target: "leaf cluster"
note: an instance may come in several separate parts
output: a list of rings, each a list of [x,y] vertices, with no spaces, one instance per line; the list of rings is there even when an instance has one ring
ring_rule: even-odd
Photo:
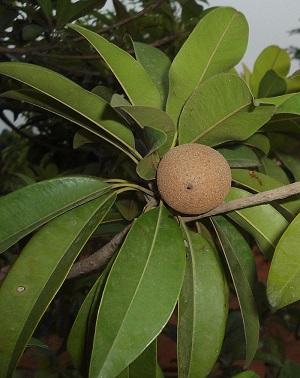
[[[98,233],[104,235],[108,227],[114,235],[118,226],[132,222],[131,228],[121,246],[113,247],[111,261],[96,279],[80,308],[68,338],[67,347],[75,366],[84,377],[138,377],[142,376],[161,377],[162,373],[157,361],[156,340],[176,307],[178,315],[178,377],[207,377],[218,366],[225,367],[237,359],[244,359],[246,368],[258,354],[260,331],[260,317],[265,307],[282,308],[300,299],[299,282],[299,196],[238,210],[191,222],[163,204],[156,189],[156,169],[163,155],[178,143],[201,143],[214,147],[226,158],[232,170],[233,184],[226,201],[277,188],[298,180],[299,174],[299,78],[297,74],[289,76],[290,61],[286,51],[271,45],[258,56],[252,72],[245,67],[242,76],[233,69],[242,59],[247,47],[248,25],[244,16],[233,8],[221,7],[207,10],[173,57],[153,46],[140,41],[130,40],[135,56],[95,31],[93,27],[83,27],[80,21],[68,25],[68,33],[88,42],[101,58],[101,65],[112,72],[122,91],[115,91],[101,84],[89,89],[65,76],[42,66],[25,62],[1,62],[0,73],[25,85],[2,93],[2,98],[21,101],[55,114],[77,125],[73,147],[108,144],[131,164],[130,177],[114,177],[113,171],[108,179],[86,176],[65,176],[28,185],[0,199],[0,250],[9,256],[10,248],[32,235],[4,281],[0,291],[0,304],[6,308],[0,331],[0,371],[3,376],[11,376],[40,319],[63,284],[71,268],[89,239]],[[259,284],[252,248],[255,244],[271,263],[266,290]],[[236,294],[240,311],[237,318],[229,309],[229,292]],[[242,332],[238,347],[234,345],[232,328],[237,324]],[[282,372],[300,370],[293,365],[281,363]],[[255,372],[243,370],[235,377],[256,377]],[[267,295],[262,307],[261,292]]]

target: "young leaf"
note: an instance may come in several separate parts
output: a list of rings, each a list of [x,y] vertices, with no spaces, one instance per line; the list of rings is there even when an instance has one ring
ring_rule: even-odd
[[[183,106],[186,101],[195,90],[200,87],[205,80],[212,76],[222,72],[227,72],[237,64],[242,58],[246,50],[248,39],[248,25],[244,16],[233,8],[224,7],[214,9],[205,15],[194,29],[176,56],[170,68],[169,74],[170,80],[170,85],[166,108],[168,113],[176,124]]]
[[[95,33],[78,25],[68,25],[72,28],[84,36],[94,47],[106,62],[122,86],[125,92],[133,105],[140,105],[158,108],[162,108],[162,101],[159,93],[154,83],[145,70],[132,56],[112,43],[108,42],[106,39]]]
[[[265,204],[234,211],[227,214],[232,220],[238,224],[253,236],[262,252],[271,260],[276,245],[281,236],[288,226],[288,222],[274,207],[269,204]],[[231,188],[226,200],[229,201],[234,199],[248,196],[250,193],[238,188]],[[270,227],[270,219],[272,219],[272,227]]]
[[[110,186],[98,179],[87,177],[64,177],[41,182],[27,186],[0,198],[0,252],[4,251],[23,237],[42,225],[61,214],[75,207],[98,197],[109,190]]]
[[[277,244],[270,269],[267,284],[267,293],[268,299],[271,305],[276,308],[281,308],[300,299],[300,235],[299,231],[300,227],[300,215],[298,215],[289,226],[284,233]]]
[[[287,52],[277,46],[269,46],[263,50],[256,60],[254,66],[253,72],[251,76],[251,88],[254,95],[257,98],[261,81],[269,70],[273,70],[277,74],[284,77],[288,74],[290,67],[290,58]]]
[[[171,65],[171,62],[167,55],[162,51],[150,45],[138,42],[133,42],[134,49],[137,61],[142,65],[151,78],[155,84],[159,92],[162,99],[163,107],[164,109],[168,93],[169,83],[168,76],[168,72]]]
[[[189,98],[183,108],[179,121],[179,140],[180,144],[197,142],[211,146],[217,145],[232,140],[244,140],[250,137],[264,125],[271,118],[275,111],[276,107],[271,105],[261,106],[255,106],[252,95],[247,85],[242,78],[236,75],[228,74],[220,74],[212,77],[204,82]]]
[[[213,223],[217,233],[225,258],[227,262],[236,292],[240,306],[241,313],[243,320],[246,344],[246,352],[245,365],[248,366],[253,359],[257,350],[259,341],[259,332],[260,328],[255,297],[258,287],[258,281],[255,261],[249,245],[240,232],[225,218],[221,216],[217,216],[212,218]]]
[[[146,212],[137,219],[128,234],[110,272],[104,291],[98,315],[94,340],[94,347],[90,367],[90,376],[97,377],[101,376],[114,377],[121,373],[147,346],[160,332],[172,313],[182,284],[185,266],[185,249],[181,231],[176,221],[162,205],[160,207]]]
[[[2,319],[0,326],[0,376],[10,378],[22,353],[38,322],[62,284],[68,272],[77,256],[94,230],[104,217],[112,205],[116,196],[112,193],[103,196],[71,210],[48,223],[29,241],[4,281],[0,291],[0,306],[4,311],[5,315]]]
[[[227,286],[221,265],[215,248],[200,234],[191,231],[184,225],[182,225],[185,239],[187,243],[188,249],[187,264],[184,282],[180,296],[179,301],[178,340],[178,360],[179,378],[189,377],[206,378],[213,367],[219,355],[222,346],[225,330],[228,308],[228,295]]]

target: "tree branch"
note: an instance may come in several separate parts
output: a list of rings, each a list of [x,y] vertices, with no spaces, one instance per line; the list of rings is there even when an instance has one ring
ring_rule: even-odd
[[[96,32],[99,34],[103,34],[109,31],[113,30],[133,21],[151,12],[157,8],[161,5],[162,5],[165,0],[159,0],[145,8],[139,12],[131,16],[119,21],[114,24],[101,29]],[[79,40],[83,39],[83,37],[78,37]]]
[[[277,200],[283,199],[296,194],[300,194],[300,182],[296,182],[275,189],[266,191],[251,195],[247,197],[240,198],[221,204],[212,210],[194,217],[183,217],[182,219],[186,222],[195,221],[207,217],[220,214],[231,211],[245,208],[255,206],[261,204],[268,203]]]
[[[74,264],[68,274],[66,279],[74,278],[94,271],[99,269],[107,264],[116,251],[123,241],[132,224],[127,225],[122,231],[113,237],[107,244],[97,251],[90,256]]]

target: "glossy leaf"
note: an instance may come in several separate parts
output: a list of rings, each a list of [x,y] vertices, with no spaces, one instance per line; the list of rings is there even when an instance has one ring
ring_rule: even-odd
[[[260,163],[258,159],[256,154],[254,153],[252,149],[247,146],[243,145],[239,145],[238,144],[225,148],[218,148],[217,150],[224,156],[231,168],[252,167],[257,167]]]
[[[191,231],[184,225],[184,236],[188,247],[186,272],[184,282],[179,300],[178,339],[178,377],[206,378],[216,362],[220,352],[224,338],[228,307],[228,289],[219,258],[215,249],[202,235]]]
[[[258,95],[258,97],[268,97],[279,96],[285,94],[287,89],[287,83],[285,79],[279,75],[272,69],[268,70],[270,71],[267,71],[261,80],[259,84]]]
[[[133,105],[140,105],[158,108],[162,108],[162,101],[159,93],[153,81],[143,67],[128,53],[99,35],[87,29],[77,25],[68,25],[73,29],[83,35],[93,46],[102,57],[108,65],[122,86],[125,92]]]
[[[299,300],[300,298],[300,243],[300,215],[298,215],[286,230],[279,241],[276,248],[270,268],[267,284],[267,293],[268,299],[271,305],[276,308],[282,307]]]
[[[251,234],[256,241],[260,249],[265,255],[267,258],[271,259],[277,243],[281,236],[288,226],[288,222],[274,207],[269,204],[265,204],[263,205],[258,205],[228,213],[227,215],[235,222]],[[250,195],[250,193],[238,188],[231,188],[229,194],[226,198],[226,201],[232,200],[236,198],[246,197]],[[270,220],[272,220],[272,227],[270,227]]]
[[[277,46],[269,46],[263,50],[256,60],[254,66],[253,72],[251,76],[251,88],[255,97],[258,97],[259,88],[261,81],[269,70],[273,70],[277,75],[284,77],[288,74],[290,67],[290,58],[286,50],[282,49]]]
[[[38,4],[40,5],[48,20],[51,20],[52,17],[52,13],[53,9],[52,2],[51,0],[37,0]]]
[[[34,88],[42,94],[42,101],[47,103],[48,99],[45,99],[45,95],[49,98],[49,106],[58,110],[58,112],[64,111],[66,106],[70,111],[74,118],[74,112],[78,114],[78,118],[86,118],[88,123],[92,123],[99,128],[99,132],[105,131],[107,134],[125,144],[130,150],[134,150],[134,139],[130,130],[124,125],[122,120],[112,107],[98,96],[84,89],[75,83],[65,77],[50,70],[39,66],[27,63],[11,62],[6,63],[0,63],[0,74],[6,75],[22,82]],[[38,96],[36,100],[38,106],[40,106]],[[29,92],[26,92],[27,96],[29,96]],[[35,93],[32,93],[33,98]]]
[[[130,151],[136,154],[135,150],[133,149],[134,143],[133,135],[129,129],[123,125],[116,130],[116,134],[112,135],[108,133],[93,122],[74,110],[47,95],[35,90],[29,89],[25,89],[21,90],[15,90],[3,93],[0,97],[11,98],[29,103],[42,108],[65,118],[77,124],[94,135],[94,139],[97,136],[112,144],[123,152],[131,157]]]
[[[258,281],[255,261],[250,247],[248,243],[239,231],[225,218],[221,216],[213,217],[213,223],[215,227],[233,282],[240,306],[241,313],[243,320],[246,344],[246,350],[245,365],[248,366],[253,359],[258,348],[260,326],[255,297],[257,293],[258,285]]]
[[[97,320],[93,351],[90,368],[90,376],[95,377],[104,376],[108,378],[117,376],[138,356],[161,331],[172,313],[182,284],[185,266],[185,249],[180,228],[176,221],[161,204],[160,207],[146,212],[137,219],[128,234],[115,261],[107,281],[100,306]]]
[[[205,80],[212,76],[222,72],[227,72],[241,60],[246,50],[248,39],[248,25],[244,16],[239,12],[232,8],[226,7],[220,7],[212,10],[204,16],[195,28],[179,51],[171,65],[169,73],[170,79],[170,86],[166,109],[176,125],[183,106],[186,101],[195,90],[200,87]]]
[[[245,188],[257,192],[261,192],[274,189],[283,186],[284,184],[277,180],[269,176],[259,172],[243,169],[233,169],[232,172],[232,180],[240,186],[241,185]],[[282,200],[277,201],[281,208],[290,216],[297,214],[300,210],[300,195],[296,195]]]
[[[63,177],[41,182],[24,187],[0,198],[0,252],[4,251],[23,237],[47,222],[61,214],[75,207],[98,197],[109,190],[110,186],[98,179],[87,177]]]
[[[151,78],[155,84],[160,94],[164,109],[167,97],[169,85],[168,74],[171,62],[167,55],[162,51],[150,45],[139,42],[133,42],[134,49],[136,58],[138,62],[142,65]]]
[[[244,140],[250,137],[257,131],[271,118],[275,111],[275,106],[270,105],[262,106],[256,106],[253,102],[253,97],[246,83],[241,78],[236,75],[228,74],[220,74],[212,77],[204,82],[189,98],[183,108],[179,121],[179,140],[180,144],[197,142],[211,146],[215,146],[228,141],[235,140]]]
[[[4,281],[0,291],[0,307],[5,310],[5,315],[2,319],[0,326],[0,376],[10,378],[20,357],[38,322],[62,284],[75,259],[90,236],[112,205],[115,199],[115,194],[111,193],[71,210],[48,223],[30,240],[15,263]]]

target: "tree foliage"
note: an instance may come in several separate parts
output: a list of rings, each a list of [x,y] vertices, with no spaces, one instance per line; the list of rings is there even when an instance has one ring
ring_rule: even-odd
[[[129,11],[122,2],[114,0],[115,13],[103,13],[99,9],[105,2],[93,1],[78,2],[49,0],[32,3],[17,1],[0,8],[7,46],[1,48],[0,73],[4,91],[1,95],[1,109],[25,114],[26,122],[21,131],[32,141],[42,147],[45,173],[28,171],[18,175],[24,185],[0,198],[0,247],[5,265],[13,265],[4,280],[0,292],[0,308],[4,309],[0,330],[0,376],[11,377],[26,347],[35,344],[42,318],[60,294],[66,291],[80,300],[66,335],[67,347],[75,370],[69,373],[92,377],[162,377],[162,372],[157,361],[157,339],[173,313],[178,311],[178,377],[206,377],[218,367],[232,377],[256,377],[255,373],[246,369],[253,360],[269,350],[259,348],[260,320],[266,308],[280,309],[300,299],[298,244],[300,199],[298,195],[271,202],[193,219],[175,212],[162,202],[156,187],[156,172],[160,159],[177,144],[200,143],[214,147],[226,158],[232,170],[232,187],[225,201],[250,197],[254,193],[278,189],[299,179],[299,120],[300,84],[297,75],[289,75],[290,59],[286,51],[276,46],[267,47],[257,58],[252,72],[246,67],[241,75],[234,70],[246,51],[248,38],[248,23],[243,14],[228,6],[205,10],[196,1],[139,3]],[[255,244],[272,264],[266,288],[259,284],[252,249]],[[92,244],[93,238],[109,242],[87,260],[92,274],[82,277],[85,250]],[[299,366],[277,361],[271,353],[267,359],[277,374],[299,373]],[[240,311],[229,311],[229,293],[236,295]],[[239,358],[245,361],[245,367],[228,373],[231,363]],[[97,272],[93,271],[99,251],[101,260]],[[74,287],[69,283],[72,272]],[[52,168],[52,179],[46,176]],[[7,138],[7,149],[12,142]]]

